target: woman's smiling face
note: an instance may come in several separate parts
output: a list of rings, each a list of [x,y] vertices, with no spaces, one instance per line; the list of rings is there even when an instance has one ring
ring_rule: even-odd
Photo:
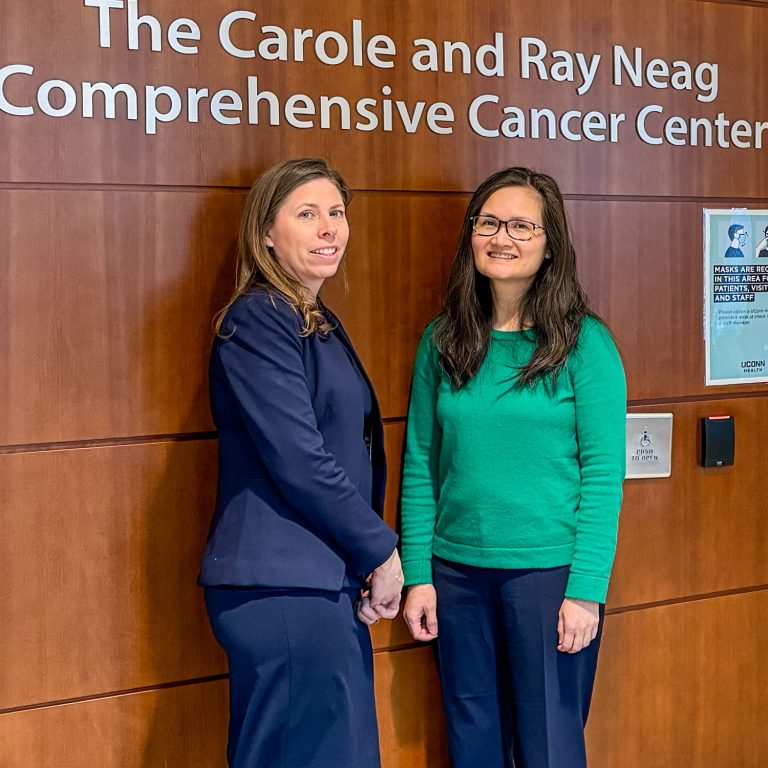
[[[349,236],[349,229],[343,200],[337,187],[328,178],[318,178],[305,183],[294,189],[281,206],[264,240],[265,244],[273,250],[275,258],[283,269],[316,296],[325,279],[334,275],[344,254]]]
[[[512,240],[503,223],[494,236],[484,236],[473,232],[471,240],[475,269],[493,282],[517,283],[524,289],[530,286],[545,258],[547,250],[547,239],[543,229],[536,229],[530,241]],[[543,213],[542,199],[538,192],[526,186],[509,186],[497,190],[488,197],[477,214],[492,216],[502,221],[521,220],[541,226]]]

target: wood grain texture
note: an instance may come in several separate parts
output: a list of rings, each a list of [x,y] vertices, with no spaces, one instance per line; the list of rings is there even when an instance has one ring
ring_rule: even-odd
[[[399,531],[399,511],[400,479],[404,449],[405,431],[405,421],[386,423],[384,427],[385,449],[387,460],[388,481],[385,498],[384,513],[384,519],[391,528]]]
[[[228,299],[234,280],[234,247],[243,201],[243,193],[147,191],[60,191],[0,190],[0,235],[7,247],[0,266],[0,400],[9,406],[0,411],[0,445],[204,431],[211,428],[206,381],[213,315]],[[353,239],[346,265],[351,289],[345,293],[341,276],[324,293],[331,306],[339,310],[373,378],[386,417],[405,414],[413,356],[423,328],[436,311],[464,208],[462,196],[359,195],[351,208]]]
[[[222,680],[104,698],[0,715],[0,764],[7,768],[30,766],[50,768],[225,768],[228,681]],[[376,696],[383,768],[447,768],[448,764],[437,678],[429,647],[377,655],[375,659]]]
[[[308,0],[287,4],[272,0],[260,4],[256,23],[240,22],[232,36],[241,48],[253,48],[262,39],[261,24],[338,32],[350,39],[353,18],[360,20],[365,40],[376,34],[390,35],[398,50],[393,69],[364,66],[322,64],[308,45],[303,62],[234,58],[218,42],[218,24],[232,6],[220,0],[186,10],[203,30],[198,55],[177,54],[164,41],[161,52],[150,52],[148,30],[142,30],[140,51],[127,49],[125,12],[113,12],[112,48],[98,48],[98,10],[49,2],[29,10],[19,4],[5,3],[0,21],[4,34],[4,62],[34,66],[34,75],[9,78],[6,97],[17,106],[35,105],[36,89],[49,79],[63,79],[79,89],[82,82],[130,83],[142,95],[145,86],[171,86],[186,97],[187,88],[232,89],[245,96],[247,76],[257,76],[259,90],[274,93],[282,108],[290,95],[343,96],[353,105],[362,97],[373,98],[381,122],[385,87],[412,112],[417,101],[449,103],[455,113],[452,135],[437,135],[422,124],[409,135],[395,115],[392,131],[342,130],[334,116],[331,128],[322,128],[316,114],[311,129],[291,127],[281,115],[279,125],[270,125],[265,104],[258,125],[247,125],[247,108],[239,125],[222,125],[212,120],[207,100],[203,100],[197,124],[183,118],[159,126],[156,135],[145,135],[142,107],[137,120],[94,118],[65,117],[0,115],[0,142],[9,149],[0,160],[0,181],[233,185],[249,185],[254,175],[283,157],[320,153],[348,169],[352,186],[369,189],[469,190],[495,168],[521,161],[557,174],[566,192],[611,194],[761,196],[768,163],[765,152],[757,149],[649,145],[637,138],[634,117],[644,105],[660,104],[665,116],[715,118],[721,111],[730,120],[765,121],[766,75],[756,65],[768,46],[768,29],[761,8],[750,5],[655,0],[633,4],[623,0],[588,0],[575,6],[556,0],[510,5],[495,1],[479,11],[472,2],[457,2],[435,14],[431,4],[391,7],[349,0],[322,9]],[[505,106],[549,108],[559,116],[569,110],[625,114],[618,143],[481,136],[470,128],[467,114],[473,99],[486,93],[499,97],[498,105],[485,106],[480,113],[484,128],[499,127]],[[644,59],[687,60],[693,68],[703,61],[719,64],[719,95],[714,102],[697,101],[695,90],[677,90],[612,83],[612,45],[643,49]],[[482,76],[473,63],[470,73],[454,72],[417,72],[410,63],[415,40],[464,41],[473,51],[492,42],[496,31],[505,34],[504,77]],[[543,39],[549,49],[603,57],[593,85],[579,96],[580,77],[569,83],[521,77],[520,37]],[[170,0],[158,0],[140,9],[159,18],[165,27],[183,11]],[[649,129],[658,136],[661,120],[653,119]],[[99,100],[94,113],[104,114]]]
[[[0,715],[0,764],[6,768],[96,768],[226,768],[227,681],[220,681],[170,688]]]
[[[350,211],[353,240],[345,267],[348,277],[348,290],[344,291],[343,283],[338,277],[325,285],[322,295],[339,314],[373,380],[385,417],[400,417],[406,415],[413,360],[424,328],[438,311],[466,208],[466,198],[462,195],[361,194],[355,197]]]
[[[215,496],[216,442],[209,440],[0,455],[0,528],[0,571],[4,585],[0,605],[5,630],[0,636],[0,657],[15,661],[0,665],[0,709],[221,674],[226,671],[224,656],[213,639],[195,580]],[[404,432],[403,424],[386,425],[385,435],[394,481],[387,499],[386,520],[396,525],[399,454]],[[402,618],[376,626],[373,641],[377,651],[411,642]]]
[[[375,680],[380,743],[382,758],[382,768],[448,768],[449,764],[438,679],[431,646],[379,654],[375,655]]]
[[[672,765],[706,768],[710,766],[761,766],[768,758],[768,746],[760,714],[766,668],[765,658],[753,655],[754,638],[768,632],[766,592],[758,592],[608,616],[601,654],[601,664],[587,732],[590,763],[594,768],[667,768]],[[159,765],[182,768],[224,766],[226,680],[0,715],[0,764],[15,768],[25,765],[56,766],[60,768],[153,768]],[[429,647],[376,655],[376,686],[383,768],[437,768],[448,766],[437,682]],[[96,734],[98,738],[83,738],[84,733]]]
[[[617,556],[608,599],[609,608],[680,598],[687,596],[768,584],[768,516],[762,490],[765,471],[762,457],[768,434],[768,398],[761,397],[632,408],[633,412],[672,412],[674,417],[673,436],[672,477],[664,479],[630,480],[625,481]],[[699,419],[705,415],[733,414],[736,427],[736,453],[734,466],[719,468],[699,467]]]
[[[599,201],[570,200],[566,206],[572,225],[580,277],[595,309],[607,322],[614,334],[625,363],[629,400],[689,397],[735,392],[765,392],[766,384],[745,384],[722,387],[705,386],[703,327],[703,207],[713,207],[705,202]],[[768,204],[759,203],[750,207],[768,209]]]
[[[0,294],[0,399],[9,405],[0,412],[0,445],[204,431],[212,428],[208,409],[206,376],[212,314],[226,301],[232,282],[233,250],[243,198],[241,192],[110,192],[4,190],[0,192],[0,230],[8,245]],[[580,274],[594,305],[613,330],[625,360],[630,399],[694,396],[712,392],[763,391],[762,384],[705,388],[703,343],[687,341],[701,335],[701,207],[694,203],[571,200],[567,205],[579,254]],[[360,193],[351,208],[353,238],[342,276],[327,282],[323,298],[340,314],[374,381],[385,417],[402,417],[406,413],[413,357],[423,328],[439,308],[466,203],[466,196]]]
[[[209,630],[201,592],[195,584],[201,551],[213,506],[215,487],[215,441],[203,441],[6,455],[0,457],[1,504],[0,570],[3,586],[0,608],[4,628],[0,638],[0,708],[15,707],[218,674],[226,671],[224,659]]]
[[[233,250],[243,198],[242,193],[25,190],[1,190],[0,195],[0,228],[8,246],[0,262],[4,280],[0,278],[0,399],[8,406],[0,411],[0,444],[36,443],[143,434],[173,433],[211,429],[205,380],[213,314],[226,301],[233,278]]]
[[[768,592],[763,591],[613,615],[607,618],[595,693],[587,731],[590,768],[668,768],[675,765],[690,768],[760,768],[768,763],[768,732],[765,727],[764,706],[765,682],[768,678],[767,656],[757,650],[757,645],[768,631]]]
[[[400,482],[405,433],[405,422],[387,423],[384,428],[385,438],[385,445],[388,467],[388,482],[385,500],[385,520],[391,527],[399,532],[399,500]],[[375,650],[380,650],[414,644],[401,613],[393,621],[381,621],[371,628],[372,642]]]
[[[346,266],[349,289],[337,278],[322,295],[344,320],[377,388],[385,417],[390,473],[385,519],[396,526],[400,462],[412,361],[422,329],[437,310],[470,189],[497,168],[521,163],[552,173],[568,196],[582,279],[596,308],[612,328],[625,360],[631,400],[660,402],[634,411],[671,411],[675,418],[672,478],[627,482],[610,609],[667,601],[676,603],[609,615],[588,736],[591,768],[763,768],[768,762],[764,709],[768,529],[762,471],[768,421],[767,385],[705,387],[701,313],[702,206],[766,208],[767,150],[642,144],[632,120],[643,105],[659,103],[667,116],[768,120],[767,11],[756,2],[548,0],[517,3],[388,4],[349,0],[328,4],[263,0],[255,24],[240,22],[234,38],[245,47],[258,43],[262,23],[349,33],[358,18],[366,35],[390,34],[399,49],[394,69],[320,64],[308,44],[304,63],[234,59],[218,46],[216,27],[233,6],[221,0],[206,3],[141,0],[139,9],[167,23],[184,14],[196,19],[203,32],[199,56],[150,51],[145,28],[140,52],[127,50],[124,11],[111,11],[113,48],[98,47],[98,10],[75,3],[3,3],[0,7],[0,66],[30,64],[35,74],[6,79],[3,93],[11,102],[35,104],[35,89],[46,80],[126,82],[142,90],[146,84],[244,91],[251,74],[282,103],[292,94],[382,98],[383,87],[405,103],[448,101],[457,111],[453,135],[438,136],[422,124],[409,135],[395,117],[393,131],[363,131],[269,125],[263,104],[258,125],[217,125],[203,99],[199,123],[175,120],[148,137],[140,120],[0,115],[0,446],[21,446],[21,453],[0,455],[0,710],[91,696],[103,698],[0,714],[0,766],[11,768],[224,768],[226,681],[174,685],[226,671],[224,656],[211,636],[195,577],[215,492],[215,441],[206,439],[24,453],[24,445],[203,433],[211,429],[205,380],[212,314],[226,301],[232,284],[235,238],[246,189],[261,170],[289,156],[324,155],[358,191],[350,212],[352,239]],[[383,768],[441,768],[448,765],[437,678],[430,648],[413,646],[401,618],[373,628]],[[620,143],[479,137],[467,125],[467,106],[479,94],[493,94],[502,106],[625,113]],[[719,96],[711,103],[697,101],[695,92],[611,84],[611,47],[642,47],[645,57],[719,64]],[[408,62],[415,38],[487,44],[498,30],[505,35],[505,77],[415,71]],[[578,96],[575,83],[520,79],[519,38],[536,36],[555,49],[603,56],[593,87]],[[697,418],[717,412],[733,413],[738,436],[734,468],[698,468]],[[491,126],[495,107],[487,105],[480,118]],[[114,691],[171,686],[111,697]]]

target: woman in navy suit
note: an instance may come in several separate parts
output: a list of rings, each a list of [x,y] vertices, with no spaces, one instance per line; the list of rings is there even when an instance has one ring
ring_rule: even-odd
[[[232,299],[219,316],[210,364],[211,409],[219,434],[219,475],[217,503],[199,575],[214,633],[228,655],[230,674],[230,714],[228,760],[231,768],[376,768],[380,765],[373,691],[372,653],[368,625],[397,614],[403,580],[395,534],[381,519],[386,470],[380,412],[372,386],[340,322],[322,303],[317,294],[325,279],[336,274],[350,234],[345,210],[351,194],[340,175],[320,159],[297,159],[272,167],[258,179],[247,200],[240,231],[237,283]]]

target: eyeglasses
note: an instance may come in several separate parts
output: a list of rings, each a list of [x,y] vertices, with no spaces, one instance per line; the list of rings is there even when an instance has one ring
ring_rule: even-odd
[[[510,238],[520,241],[528,241],[532,239],[536,229],[544,229],[544,227],[525,220],[515,219],[504,221],[490,215],[479,215],[471,218],[472,228],[475,233],[482,236],[489,237],[496,235],[499,231],[502,224],[505,225],[506,231]]]

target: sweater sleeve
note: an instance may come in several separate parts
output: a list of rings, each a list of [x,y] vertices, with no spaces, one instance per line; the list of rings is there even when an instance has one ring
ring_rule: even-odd
[[[578,511],[575,548],[566,593],[567,597],[605,602],[610,574],[615,552],[625,466],[626,418],[626,386],[623,368],[618,352],[607,329],[595,319],[587,318],[583,323],[578,344],[568,363],[574,391],[578,448],[581,473],[581,497]]]
[[[436,416],[437,391],[441,376],[438,353],[432,342],[432,325],[424,332],[416,355],[408,416],[401,500],[402,546],[402,561],[406,585],[432,583],[431,559],[439,493],[439,459],[442,435]]]
[[[234,329],[231,335],[219,345],[218,352],[223,370],[253,443],[270,475],[284,497],[322,536],[334,542],[344,552],[356,573],[368,573],[386,560],[397,545],[397,536],[363,498],[344,470],[325,446],[314,411],[304,368],[299,321],[293,310],[281,299],[271,300],[266,294],[255,294],[234,305],[227,317]]]

